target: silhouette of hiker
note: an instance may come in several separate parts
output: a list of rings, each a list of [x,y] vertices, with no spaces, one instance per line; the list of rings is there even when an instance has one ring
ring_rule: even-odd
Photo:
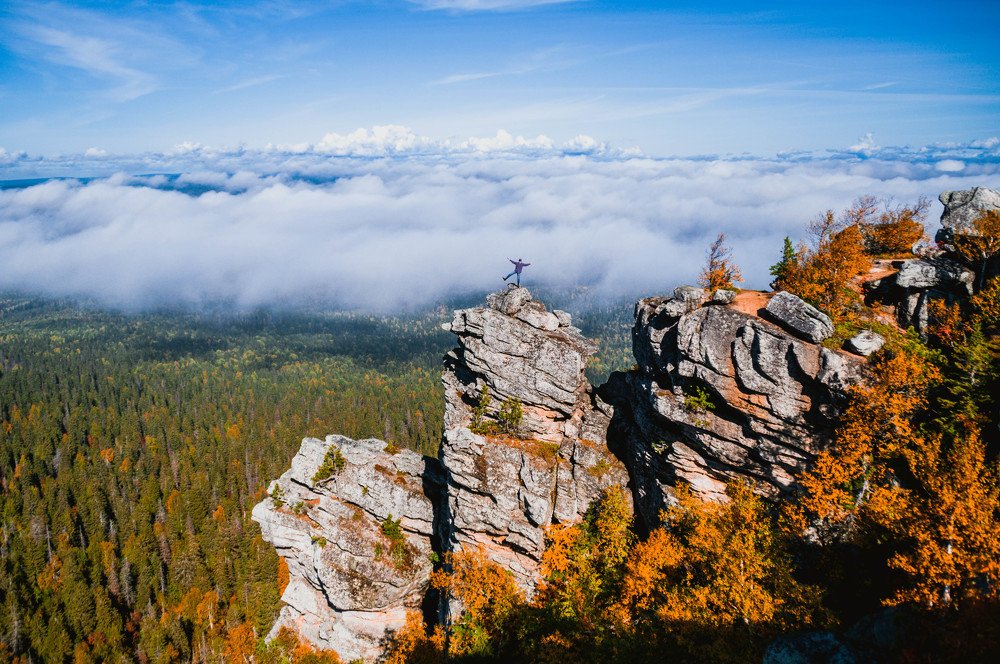
[[[523,268],[531,264],[523,262],[521,258],[519,258],[515,261],[508,258],[508,259],[514,266],[514,270],[502,279],[506,281],[512,276],[516,275],[516,283],[519,288],[520,284],[520,276]]]

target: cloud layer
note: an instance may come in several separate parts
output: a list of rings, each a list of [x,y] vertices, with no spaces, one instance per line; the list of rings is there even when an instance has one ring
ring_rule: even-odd
[[[110,305],[128,307],[230,303],[240,308],[313,302],[377,310],[424,306],[458,293],[498,288],[511,258],[530,260],[526,282],[566,286],[586,283],[604,294],[640,296],[664,291],[696,277],[708,243],[720,231],[728,234],[751,287],[764,287],[784,235],[799,237],[806,222],[822,210],[843,208],[861,194],[890,195],[903,203],[951,189],[1000,185],[1000,148],[994,139],[971,145],[914,149],[878,148],[870,138],[849,151],[821,155],[791,154],[773,158],[729,157],[654,159],[620,153],[585,137],[559,148],[543,137],[524,140],[502,132],[495,137],[445,145],[391,126],[326,137],[316,145],[261,150],[214,150],[190,145],[162,155],[106,155],[100,151],[48,161],[0,151],[0,172],[10,179],[38,173],[165,172],[174,175],[111,175],[83,181],[56,179],[0,190],[0,288],[93,298]]]

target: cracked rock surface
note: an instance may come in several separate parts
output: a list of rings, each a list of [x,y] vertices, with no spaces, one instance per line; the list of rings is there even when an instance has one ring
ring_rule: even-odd
[[[848,386],[860,379],[861,358],[829,349],[803,339],[783,327],[732,307],[675,295],[649,298],[638,301],[632,343],[638,369],[614,374],[599,392],[615,408],[611,431],[612,443],[625,449],[638,512],[648,528],[657,525],[660,510],[669,503],[672,486],[679,480],[689,483],[695,492],[709,499],[724,499],[725,483],[740,476],[768,495],[778,495],[791,488],[796,475],[822,446]],[[800,318],[815,319],[806,309]]]
[[[325,440],[305,438],[289,469],[269,486],[269,497],[256,505],[251,516],[260,524],[262,535],[288,564],[290,580],[282,596],[283,606],[271,636],[286,625],[320,647],[335,650],[346,660],[360,658],[372,660],[380,653],[379,642],[387,631],[403,625],[407,608],[419,607],[427,587],[431,564],[434,511],[424,487],[429,478],[436,478],[436,461],[407,450],[386,451],[387,443],[378,439],[354,440],[341,436],[327,436]],[[340,469],[327,479],[313,480],[325,457],[338,451],[343,461]],[[404,541],[395,547],[381,526],[389,519],[399,522]]]

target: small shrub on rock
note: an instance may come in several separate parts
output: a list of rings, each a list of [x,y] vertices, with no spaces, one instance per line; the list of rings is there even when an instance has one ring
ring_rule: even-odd
[[[340,473],[346,465],[346,460],[343,456],[339,448],[335,446],[331,446],[327,451],[323,461],[312,478],[314,483],[322,481]]]

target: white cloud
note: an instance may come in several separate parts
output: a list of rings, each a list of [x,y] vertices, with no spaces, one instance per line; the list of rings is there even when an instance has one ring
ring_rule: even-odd
[[[158,88],[153,76],[122,63],[122,49],[116,44],[108,40],[89,36],[82,36],[68,31],[42,27],[29,32],[40,42],[49,47],[48,57],[56,62],[77,68],[97,77],[108,78],[117,82],[110,92],[112,98],[116,101],[128,101],[149,94]]]
[[[965,169],[965,163],[959,160],[951,159],[938,161],[935,166],[937,170],[944,172],[959,172]]]
[[[92,147],[87,149],[84,153],[84,157],[98,158],[107,156],[108,154],[106,150],[96,147]]]
[[[377,156],[419,151],[422,148],[433,146],[431,139],[416,135],[411,129],[398,125],[374,126],[371,130],[360,128],[348,134],[344,135],[333,132],[326,134],[321,141],[313,147],[318,152],[340,155]]]
[[[872,133],[868,132],[863,136],[859,137],[858,143],[848,148],[849,151],[861,154],[870,153],[879,147],[876,144]]]
[[[696,277],[707,245],[720,230],[728,234],[751,287],[764,287],[785,235],[800,236],[807,221],[825,209],[841,209],[862,193],[889,196],[904,202],[973,186],[1000,187],[1000,150],[965,146],[894,153],[883,147],[862,159],[849,153],[761,158],[654,159],[601,153],[598,140],[578,136],[564,151],[545,138],[523,139],[502,131],[492,138],[429,145],[406,128],[386,126],[323,140],[326,151],[222,150],[193,145],[171,155],[107,156],[89,163],[81,157],[67,160],[64,167],[80,173],[86,163],[120,167],[125,172],[87,184],[58,179],[28,188],[0,190],[0,286],[58,295],[85,296],[120,306],[229,302],[246,307],[313,301],[383,310],[434,303],[450,293],[499,288],[508,255],[518,254],[533,264],[525,273],[526,283],[590,284],[603,293],[638,296],[662,292]],[[961,159],[964,171],[940,171],[940,162]],[[126,173],[183,172],[180,176],[135,176]]]

